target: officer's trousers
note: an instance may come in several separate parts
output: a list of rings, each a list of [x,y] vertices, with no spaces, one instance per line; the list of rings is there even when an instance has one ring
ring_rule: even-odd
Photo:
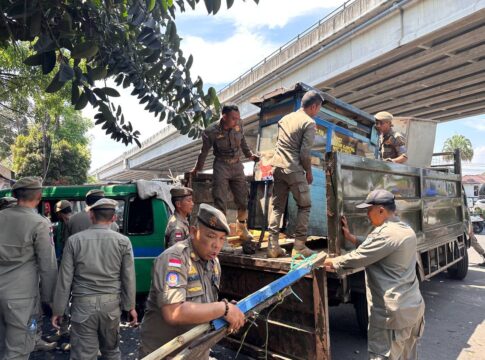
[[[397,330],[393,329],[385,329],[379,328],[369,325],[368,334],[368,344],[369,360],[418,360],[417,349],[417,344],[423,333],[424,329],[424,319],[423,317],[413,326]]]
[[[226,214],[227,208],[227,197],[230,190],[232,193],[238,210],[238,214],[247,211],[248,199],[248,187],[244,173],[244,169],[242,163],[238,162],[231,164],[215,158],[213,166],[213,182],[212,193],[214,201],[214,206]],[[247,220],[245,219],[238,219],[239,220]]]
[[[30,354],[33,350],[35,345],[36,329],[32,329],[32,331],[28,331],[29,320],[35,317],[38,321],[37,304],[38,298],[33,298],[9,300],[4,299],[0,299],[0,359],[4,360],[19,359],[28,359]]]
[[[119,340],[119,327],[121,311],[119,295],[100,295],[98,296],[93,296],[73,297],[71,309],[71,330],[70,339],[71,347],[70,360],[96,360],[99,348],[103,359],[120,359]]]
[[[304,172],[295,172],[287,174],[280,168],[276,167],[273,171],[274,183],[272,199],[272,209],[269,220],[269,227],[270,233],[274,235],[278,233],[280,229],[282,217],[286,209],[289,191],[291,192],[297,204],[298,208],[295,231],[295,240],[299,240],[306,241],[311,205],[310,189]]]
[[[479,244],[477,239],[475,235],[473,233],[471,237],[470,236],[471,244],[472,248],[480,255],[484,257],[485,257],[485,251],[481,245]]]

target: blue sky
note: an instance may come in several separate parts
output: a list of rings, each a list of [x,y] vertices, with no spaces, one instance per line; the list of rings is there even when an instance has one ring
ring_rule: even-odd
[[[230,10],[223,9],[215,16],[207,16],[202,1],[194,12],[190,9],[176,18],[179,35],[183,38],[181,46],[186,56],[194,54],[194,62],[191,72],[194,79],[198,74],[203,78],[206,85],[220,89],[277,49],[339,6],[344,1],[326,0],[306,0],[298,2],[298,6],[294,6],[294,0],[262,0],[258,6],[251,0],[244,1],[238,0]],[[438,125],[434,150],[440,151],[446,139],[454,134],[461,134],[469,138],[474,146],[476,155],[473,162],[484,165],[476,171],[485,172],[485,115],[464,120],[454,121]],[[138,104],[135,98],[129,96],[129,91],[121,91],[121,100],[126,118],[131,120],[135,128],[141,131],[143,140],[162,128],[163,124],[159,123]],[[95,169],[119,156],[129,148],[113,141],[104,135],[100,128],[97,127],[91,131],[92,139],[92,162],[91,169]],[[84,115],[92,118],[94,112],[90,109],[85,109]]]

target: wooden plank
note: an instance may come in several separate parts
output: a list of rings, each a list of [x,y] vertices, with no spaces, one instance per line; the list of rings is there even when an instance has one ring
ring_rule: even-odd
[[[317,360],[331,360],[330,335],[328,312],[328,303],[327,278],[324,269],[315,269],[313,272],[313,291],[315,326],[315,354]]]

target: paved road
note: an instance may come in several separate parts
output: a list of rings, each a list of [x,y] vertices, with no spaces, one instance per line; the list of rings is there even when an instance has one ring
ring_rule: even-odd
[[[456,281],[448,279],[445,274],[441,274],[428,281],[424,282],[421,287],[426,303],[426,327],[424,336],[419,347],[420,360],[470,360],[485,359],[485,303],[485,268],[478,267],[477,263],[482,261],[472,248],[469,252],[470,258],[470,266],[468,276],[462,281]],[[366,342],[359,334],[352,305],[344,305],[330,309],[331,341],[333,359],[358,360],[367,359]],[[139,329],[121,327],[121,341],[122,359],[136,359]],[[34,353],[30,359],[68,359],[68,353],[58,350],[47,353]],[[212,355],[218,359],[233,359],[232,353],[218,346]],[[478,239],[485,248],[485,235],[479,235]]]
[[[426,304],[426,325],[425,332],[419,347],[420,360],[474,360],[485,359],[485,269],[477,266],[482,260],[474,250],[469,249],[470,265],[467,277],[462,281],[450,280],[443,274],[437,275],[432,280],[421,283],[421,288]],[[358,360],[367,359],[366,342],[359,335],[352,305],[346,305],[330,309],[331,342],[333,359]],[[478,240],[485,248],[485,235],[478,235]]]

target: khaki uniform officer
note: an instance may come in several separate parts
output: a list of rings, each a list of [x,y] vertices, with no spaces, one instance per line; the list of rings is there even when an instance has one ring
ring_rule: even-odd
[[[2,210],[8,208],[13,207],[17,205],[17,199],[16,199],[12,197],[4,197],[0,198],[0,210]]]
[[[385,190],[374,190],[367,197],[364,203],[357,206],[359,208],[366,208],[369,219],[375,228],[363,242],[350,232],[345,218],[342,219],[344,237],[349,241],[357,245],[357,249],[345,255],[332,259],[326,259],[325,264],[327,268],[334,269],[339,273],[347,269],[353,269],[365,267],[366,276],[367,298],[369,311],[368,345],[369,359],[413,360],[417,358],[417,341],[422,335],[424,327],[424,315],[425,305],[419,289],[419,283],[415,272],[416,264],[417,241],[415,232],[406,224],[400,221],[395,215],[395,204],[393,194]]]
[[[70,337],[71,349],[70,359],[96,359],[99,348],[104,359],[120,359],[119,340],[119,326],[121,310],[129,311],[135,323],[138,317],[135,308],[135,298],[136,294],[134,262],[132,246],[128,238],[110,229],[110,223],[114,221],[117,201],[109,199],[100,199],[88,209],[93,224],[89,229],[76,234],[69,238],[65,246],[55,291],[52,322],[53,326],[59,329],[58,322],[64,313],[72,294],[71,317],[71,333]]]
[[[187,239],[177,243],[162,253],[154,262],[151,286],[145,314],[141,326],[141,335],[140,356],[144,357],[175,337],[187,331],[196,325],[206,323],[223,316],[229,322],[229,332],[236,331],[244,324],[244,315],[237,307],[226,300],[218,302],[218,292],[221,273],[220,265],[217,257],[229,232],[229,228],[224,213],[206,204],[201,204],[198,214],[196,227],[191,227],[191,236]],[[204,357],[208,359],[209,353]]]
[[[226,208],[227,194],[231,191],[234,197],[235,202],[238,208],[237,222],[237,234],[242,239],[248,241],[252,240],[253,238],[247,229],[246,223],[248,215],[248,195],[249,191],[244,173],[244,169],[240,159],[243,152],[245,157],[254,161],[259,161],[259,157],[252,152],[246,142],[241,121],[238,107],[235,105],[224,105],[222,111],[222,118],[218,121],[210,125],[202,134],[203,145],[196,164],[192,172],[193,175],[202,170],[209,151],[212,147],[215,158],[213,166],[213,182],[212,193],[215,207],[226,214]]]
[[[68,236],[70,236],[87,229],[92,225],[89,215],[86,208],[86,211],[77,213],[71,216],[67,224],[67,228]],[[104,197],[104,191],[100,189],[91,189],[86,195],[85,201],[87,206],[92,206],[96,202]],[[111,222],[110,228],[114,231],[119,231],[119,227],[116,222]]]
[[[29,177],[18,180],[12,187],[14,197],[19,201],[17,206],[5,209],[0,212],[0,353],[0,359],[28,359],[30,352],[34,349],[37,327],[39,319],[39,279],[41,287],[41,301],[51,305],[53,297],[53,292],[57,275],[57,265],[53,243],[50,232],[50,222],[36,212],[36,208],[41,199],[41,184],[38,178]]]
[[[60,226],[62,227],[61,232],[61,240],[62,246],[63,248],[69,236],[68,227],[69,221],[72,215],[72,207],[71,203],[67,200],[62,200],[57,202],[55,206],[55,211],[58,217]]]
[[[189,226],[188,217],[191,213],[194,205],[192,198],[192,189],[185,187],[175,187],[170,190],[172,198],[172,202],[175,208],[175,212],[169,219],[165,234],[165,243],[167,248],[175,244],[176,242],[184,240],[189,237]]]
[[[375,115],[376,123],[376,127],[380,134],[379,141],[379,154],[381,159],[387,161],[398,163],[403,163],[407,161],[407,150],[405,145],[406,141],[403,136],[392,129],[392,124],[393,116],[389,113],[384,111],[378,113]]]
[[[316,125],[313,119],[320,109],[323,99],[316,91],[309,91],[303,96],[301,109],[285,116],[278,123],[278,138],[275,153],[270,163],[273,167],[274,185],[272,199],[273,208],[270,214],[269,223],[270,236],[267,256],[273,258],[285,255],[285,251],[279,246],[278,241],[281,221],[286,209],[289,191],[291,192],[298,206],[295,235],[295,243],[292,255],[301,254],[306,257],[314,253],[305,246],[311,206],[310,190],[309,186],[313,180],[311,164],[311,149],[313,145],[316,131]]]

